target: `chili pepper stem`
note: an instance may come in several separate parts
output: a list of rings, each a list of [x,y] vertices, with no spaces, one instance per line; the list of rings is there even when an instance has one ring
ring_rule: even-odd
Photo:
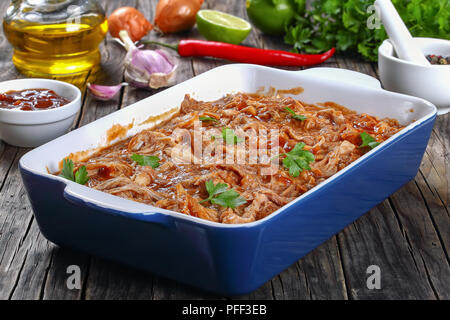
[[[142,44],[153,44],[161,46],[174,50],[178,52],[178,45],[173,45],[156,41],[148,40],[143,40],[139,42]]]

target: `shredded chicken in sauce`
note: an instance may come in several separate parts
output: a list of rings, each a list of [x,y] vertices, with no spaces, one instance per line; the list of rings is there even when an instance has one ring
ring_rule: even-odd
[[[75,162],[75,170],[84,165],[89,176],[88,186],[117,196],[212,221],[232,224],[247,223],[264,218],[330,177],[363,155],[368,149],[359,147],[362,143],[360,135],[364,131],[380,142],[384,141],[403,128],[394,119],[381,119],[365,114],[358,114],[334,103],[326,103],[320,106],[305,104],[293,98],[240,93],[229,95],[215,102],[199,102],[187,95],[182,103],[179,114],[154,129],[143,131],[130,138],[102,150],[85,160]],[[187,129],[193,138],[194,122],[207,117],[209,121],[200,121],[202,131],[215,129],[219,132],[224,128],[245,132],[275,129],[279,130],[278,154],[290,152],[300,141],[305,144],[304,149],[314,153],[315,161],[310,164],[310,170],[303,170],[296,178],[292,177],[279,158],[280,164],[270,175],[263,175],[261,169],[271,167],[270,163],[245,164],[207,163],[177,164],[171,156],[171,151],[179,142],[172,134],[176,128]],[[219,206],[208,201],[200,202],[209,196],[204,183],[211,180],[214,184],[224,183],[244,197],[247,202],[234,208]],[[160,165],[156,168],[140,165],[129,158],[134,154],[153,156],[160,158]],[[285,111],[286,107],[307,118],[302,121],[294,119],[290,113]],[[202,140],[203,149],[216,142],[216,138]],[[223,143],[224,150],[237,146]],[[241,143],[248,147],[249,142],[245,138]],[[191,153],[190,160],[195,156]]]

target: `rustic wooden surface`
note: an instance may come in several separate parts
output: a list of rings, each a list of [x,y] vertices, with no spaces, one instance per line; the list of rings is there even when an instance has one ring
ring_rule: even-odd
[[[414,179],[378,206],[257,290],[247,296],[233,297],[240,299],[450,299],[450,272],[448,255],[450,244],[449,202],[450,198],[449,183],[450,179],[449,142],[450,114],[438,117],[419,172]],[[66,248],[61,248],[47,241],[40,233],[19,175],[18,159],[29,150],[11,146],[0,141],[0,299],[191,299],[221,298],[175,282],[138,271]],[[98,103],[84,92],[82,111],[74,127],[79,127],[146,97],[153,93],[126,87],[117,101]],[[121,81],[124,51],[108,37],[102,45],[102,70],[96,79],[97,83],[113,84]],[[180,59],[178,81],[185,80],[226,62],[196,58],[192,59]],[[378,73],[376,65],[365,62],[356,57],[338,56],[323,65],[355,70],[377,77]],[[0,81],[22,77],[11,63],[12,49],[1,32],[0,40]],[[149,19],[154,16],[156,1],[144,0],[103,1],[102,3],[108,14],[123,4],[138,7]],[[245,7],[242,0],[208,1],[202,6],[225,11],[246,18]],[[254,30],[244,44],[267,48],[287,48],[277,39],[267,37]],[[66,270],[69,265],[80,265],[82,276],[82,288],[78,290],[68,290],[66,285],[67,275]],[[371,265],[378,265],[381,269],[381,290],[368,290],[366,286],[367,267]],[[173,42],[183,37],[200,37],[195,29],[188,33],[164,37],[164,41]],[[9,1],[0,1],[0,12],[4,12]],[[80,83],[85,83],[91,75],[87,75]]]

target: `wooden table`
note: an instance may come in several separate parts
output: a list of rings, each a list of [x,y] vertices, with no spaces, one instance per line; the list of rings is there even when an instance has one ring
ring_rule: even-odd
[[[438,117],[419,172],[414,179],[364,216],[251,294],[236,298],[245,299],[450,299],[449,241],[450,231],[449,207],[450,191],[449,138],[450,114]],[[18,160],[29,150],[10,146],[0,141],[0,299],[188,299],[221,298],[175,282],[138,271],[66,248],[57,247],[42,236],[35,220],[18,171]],[[98,103],[84,92],[82,111],[74,127],[81,126],[151,95],[151,91],[136,90],[127,86],[118,101]],[[108,36],[102,47],[102,70],[96,79],[96,83],[113,84],[120,82],[123,78],[122,61],[125,52]],[[225,63],[216,59],[180,59],[178,82],[183,81],[212,68]],[[325,66],[351,69],[378,77],[377,65],[343,54],[327,62]],[[11,63],[12,49],[2,33],[0,35],[0,81],[22,77]],[[135,6],[148,17],[154,17],[156,1],[142,0],[103,1],[102,3],[108,14],[121,5]],[[204,6],[246,17],[244,2],[239,0],[217,1],[208,0]],[[288,49],[281,40],[263,36],[256,30],[252,32],[244,44],[260,47]],[[66,285],[68,265],[78,265],[81,269],[82,281],[80,290],[69,290]],[[378,265],[381,271],[381,289],[369,290],[366,285],[369,265]],[[182,38],[199,36],[195,29],[189,33],[167,36],[163,40],[170,43]],[[4,13],[8,1],[0,1],[0,12]],[[157,38],[156,33],[152,32],[151,38]]]

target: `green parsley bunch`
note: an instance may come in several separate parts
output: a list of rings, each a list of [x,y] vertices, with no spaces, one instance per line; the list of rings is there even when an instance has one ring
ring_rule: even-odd
[[[377,51],[379,46],[387,37],[384,27],[369,29],[366,22],[375,13],[367,9],[373,4],[375,0],[313,0],[311,9],[307,10],[305,15],[297,15],[294,23],[287,27],[285,38],[285,42],[293,46],[293,50],[297,52],[315,53],[324,52],[333,47],[342,52],[357,52],[369,61],[377,61]],[[413,36],[418,37],[428,37],[450,39],[450,0],[391,0]]]

